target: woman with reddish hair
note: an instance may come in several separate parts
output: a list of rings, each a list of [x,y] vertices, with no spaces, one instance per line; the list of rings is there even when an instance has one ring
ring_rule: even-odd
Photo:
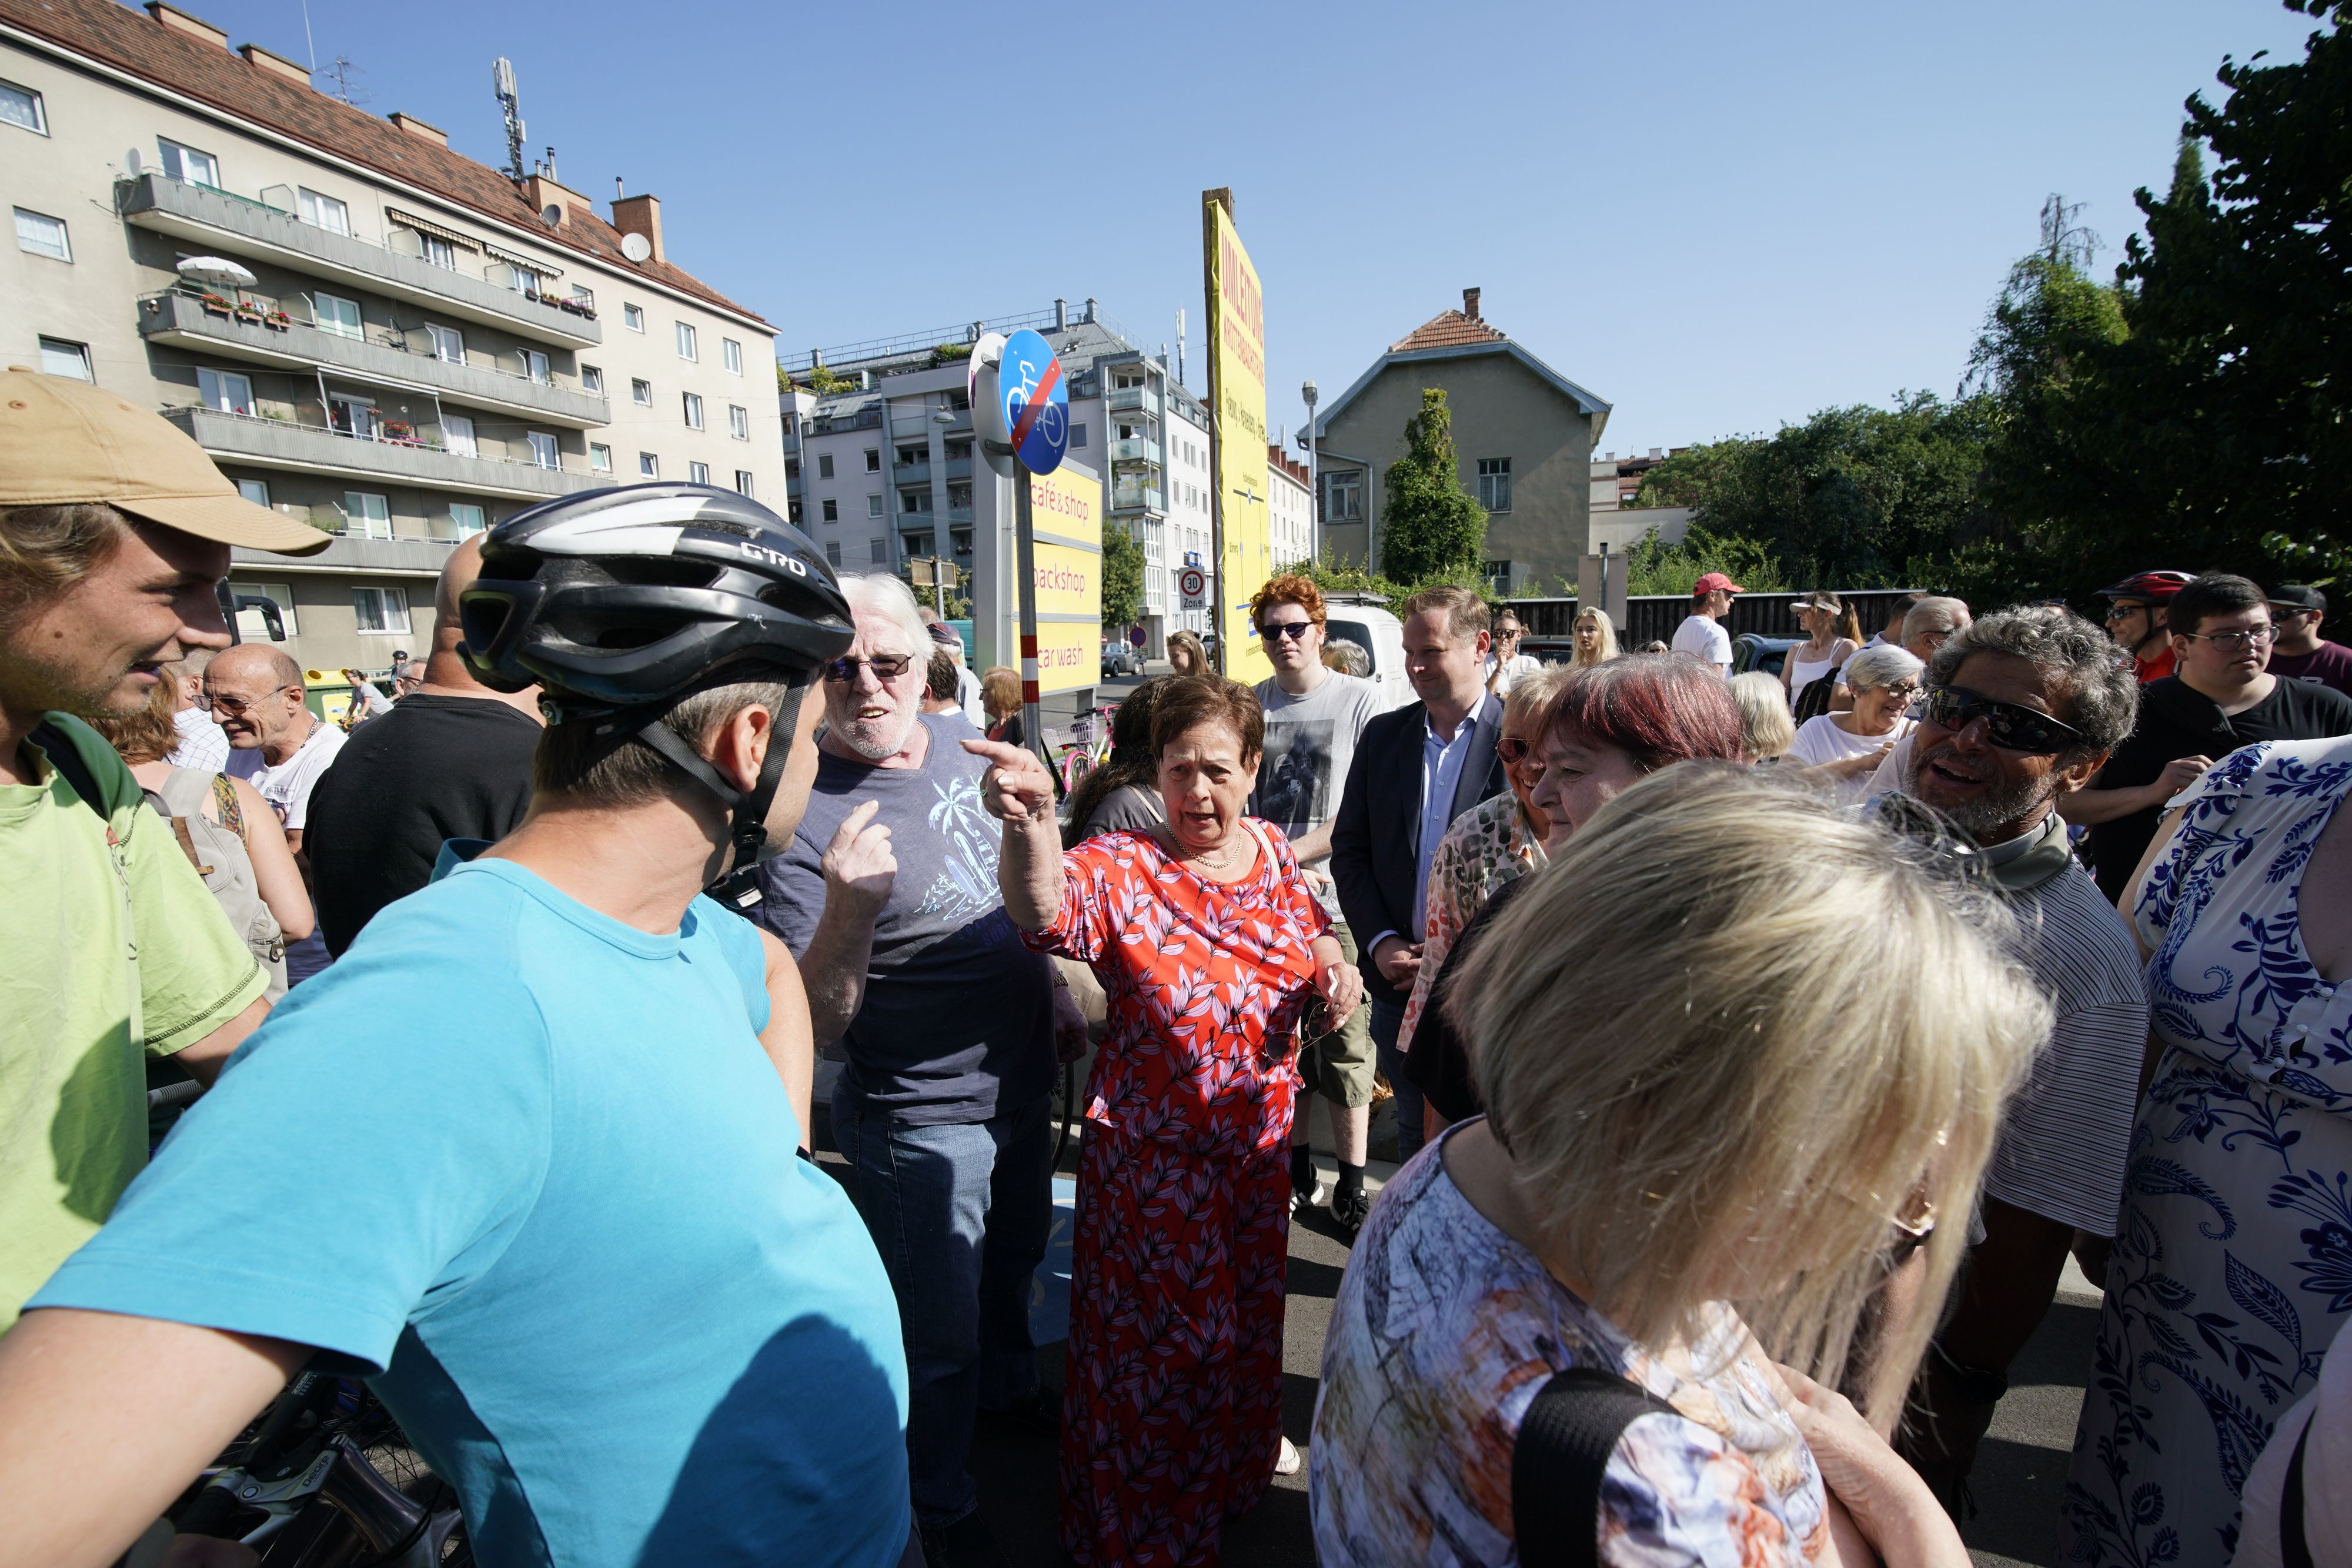
[[[1529,814],[1545,821],[1544,856],[1557,859],[1575,829],[1626,788],[1674,763],[1692,759],[1743,761],[1741,716],[1727,684],[1709,666],[1682,656],[1639,654],[1576,668],[1528,716],[1533,740],[1503,752],[1517,786],[1525,779]],[[1500,883],[1453,941],[1432,983],[1415,1030],[1407,1037],[1407,1072],[1423,1092],[1430,1147],[1443,1126],[1483,1109],[1466,1049],[1447,1003],[1449,988],[1486,931],[1515,897],[1541,878],[1539,872]]]

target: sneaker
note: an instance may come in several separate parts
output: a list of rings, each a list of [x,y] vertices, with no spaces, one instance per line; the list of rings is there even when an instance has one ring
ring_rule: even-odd
[[[1297,1448],[1286,1437],[1283,1437],[1280,1440],[1273,1473],[1277,1477],[1286,1477],[1297,1474],[1302,1466],[1301,1456]]]
[[[1351,1242],[1360,1232],[1367,1218],[1371,1206],[1371,1194],[1360,1187],[1354,1191],[1335,1196],[1331,1205],[1332,1217],[1339,1227]]]
[[[1311,1209],[1320,1206],[1321,1200],[1319,1186],[1304,1189],[1294,1186],[1291,1194],[1290,1206],[1291,1214],[1295,1217],[1303,1215]]]
[[[947,1526],[920,1526],[919,1531],[926,1568],[1010,1568],[1006,1561],[977,1509]]]

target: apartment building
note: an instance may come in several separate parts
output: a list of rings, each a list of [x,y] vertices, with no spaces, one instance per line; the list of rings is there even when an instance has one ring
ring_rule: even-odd
[[[1664,544],[1679,544],[1687,535],[1695,509],[1685,507],[1637,507],[1634,500],[1647,474],[1686,448],[1650,448],[1646,455],[1607,453],[1591,463],[1591,550],[1623,551],[1654,530]]]
[[[1146,652],[1158,657],[1172,630],[1206,631],[1210,614],[1180,607],[1173,575],[1186,564],[1212,572],[1208,419],[1204,407],[1170,373],[1164,355],[1148,356],[1088,299],[1075,312],[1061,299],[1046,310],[809,351],[781,361],[794,384],[780,395],[791,514],[843,570],[899,571],[912,557],[944,556],[971,576],[977,656],[985,664],[1016,664],[1013,513],[1009,486],[976,459],[969,389],[970,347],[987,331],[1038,330],[1061,360],[1070,397],[1068,462],[1100,481],[1104,515],[1144,545]]]
[[[1278,443],[1268,446],[1269,499],[1269,546],[1274,570],[1279,571],[1294,564],[1314,559],[1311,474],[1307,465],[1286,454]]]
[[[1316,411],[1324,548],[1336,559],[1361,564],[1378,561],[1381,474],[1404,453],[1405,425],[1419,411],[1424,388],[1446,390],[1462,485],[1488,513],[1486,574],[1496,593],[1551,592],[1574,579],[1591,543],[1591,452],[1611,413],[1611,405],[1564,377],[1483,317],[1479,288],[1467,288],[1460,309],[1446,309],[1392,344],[1346,391]]]
[[[519,180],[456,152],[442,131],[402,112],[382,119],[315,90],[301,65],[159,0],[142,13],[106,0],[0,0],[0,180],[13,206],[16,246],[0,251],[0,350],[10,361],[92,381],[164,414],[197,440],[246,494],[337,536],[328,550],[300,561],[237,550],[232,584],[278,604],[291,654],[308,669],[379,668],[431,641],[433,582],[452,544],[527,506],[575,491],[655,477],[727,486],[781,505],[784,496],[769,324],[677,267],[666,251],[658,199],[629,195],[602,212],[544,168]],[[243,634],[266,637],[262,617],[247,612]]]

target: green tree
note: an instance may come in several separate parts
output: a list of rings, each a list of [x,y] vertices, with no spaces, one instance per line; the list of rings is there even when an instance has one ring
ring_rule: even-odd
[[[1417,582],[1444,576],[1476,573],[1481,564],[1487,515],[1461,485],[1445,391],[1424,388],[1421,410],[1405,425],[1406,454],[1385,470],[1385,507],[1381,518],[1381,572],[1391,580]]]
[[[1145,555],[1142,546],[1121,524],[1107,519],[1102,526],[1101,622],[1107,631],[1122,630],[1133,624],[1140,613],[1143,601]]]
[[[1698,578],[1709,571],[1722,571],[1750,591],[1781,591],[1791,588],[1780,564],[1765,546],[1748,538],[1716,536],[1696,526],[1681,543],[1664,544],[1654,527],[1623,556],[1627,594],[1690,596]]]

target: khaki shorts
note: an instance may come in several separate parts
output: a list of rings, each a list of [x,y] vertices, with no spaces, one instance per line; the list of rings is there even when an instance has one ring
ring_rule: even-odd
[[[1370,1003],[1360,1001],[1352,1015],[1337,1030],[1317,1040],[1301,1051],[1298,1064],[1305,1091],[1348,1108],[1367,1107],[1372,1103],[1376,1068],[1374,1049],[1370,1034]],[[1342,946],[1345,961],[1351,966],[1358,964],[1360,955],[1356,942],[1345,923],[1335,922],[1331,931]]]

